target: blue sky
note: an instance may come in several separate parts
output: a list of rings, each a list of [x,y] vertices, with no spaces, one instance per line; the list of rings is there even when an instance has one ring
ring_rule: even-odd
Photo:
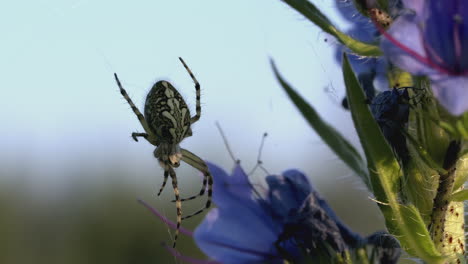
[[[194,136],[182,144],[205,158],[219,163],[230,162],[214,123],[220,121],[239,158],[253,165],[261,136],[264,131],[269,132],[264,155],[266,165],[269,159],[283,161],[270,163],[271,170],[277,171],[289,166],[299,167],[316,159],[314,153],[329,152],[301,118],[275,80],[269,64],[269,58],[273,58],[282,73],[326,118],[346,131],[352,128],[345,112],[339,106],[343,88],[339,69],[332,59],[335,43],[324,41],[327,36],[280,1],[245,1],[141,1],[135,4],[124,1],[40,1],[10,2],[1,15],[4,37],[0,67],[3,76],[2,93],[4,99],[1,113],[4,153],[9,159],[37,161],[46,170],[60,164],[71,163],[77,158],[128,158],[124,152],[135,154],[153,148],[147,144],[135,144],[128,139],[131,132],[143,130],[118,91],[112,75],[116,71],[137,106],[142,107],[147,92],[154,82],[161,79],[169,80],[184,96],[191,109],[195,107],[194,85],[177,58],[183,57],[196,75],[202,86],[202,120],[194,126]],[[319,0],[319,5],[336,21],[333,3]],[[333,156],[322,156],[333,164]]]
[[[112,74],[116,71],[137,106],[142,107],[147,92],[155,81],[162,79],[170,81],[182,94],[193,111],[195,104],[195,91],[192,81],[176,57],[183,57],[196,75],[202,86],[202,118],[194,127],[194,136],[181,144],[204,158],[227,166],[231,164],[214,122],[220,122],[238,156],[247,165],[254,165],[261,136],[265,131],[269,133],[263,157],[271,171],[280,171],[286,168],[322,163],[323,158],[332,166],[336,161],[327,148],[307,125],[276,82],[269,64],[269,58],[273,58],[283,75],[330,121],[352,137],[351,121],[339,105],[343,90],[340,70],[332,59],[335,44],[323,33],[297,13],[279,1],[213,1],[140,1],[136,4],[125,1],[24,1],[10,2],[1,12],[2,42],[0,70],[3,74],[2,86],[1,137],[0,141],[5,163],[12,166],[29,162],[37,165],[36,172],[47,177],[57,174],[62,179],[62,167],[74,163],[77,158],[85,160],[152,159],[152,146],[143,143],[137,144],[130,140],[129,133],[142,130],[139,123],[117,90]],[[318,1],[318,5],[336,21],[335,8],[330,1]]]
[[[151,86],[158,80],[164,79],[171,82],[184,97],[193,112],[195,105],[194,84],[177,58],[183,57],[202,85],[202,118],[193,128],[193,137],[185,139],[181,145],[202,157],[228,169],[233,166],[214,122],[220,122],[236,155],[247,168],[254,167],[262,133],[268,132],[263,155],[264,166],[271,172],[277,173],[290,168],[298,168],[305,171],[324,195],[338,191],[357,181],[308,126],[277,83],[269,63],[269,58],[274,59],[282,75],[331,123],[357,144],[355,133],[349,114],[340,107],[343,90],[341,72],[334,60],[335,44],[333,40],[279,0],[197,1],[143,1],[39,0],[35,1],[10,1],[3,4],[0,13],[0,30],[3,34],[0,52],[1,92],[0,161],[3,173],[0,177],[30,183],[36,188],[47,190],[59,186],[66,186],[78,179],[101,181],[94,171],[111,167],[122,172],[128,182],[150,182],[158,186],[162,180],[162,174],[152,154],[154,147],[146,142],[134,143],[130,137],[131,132],[143,130],[129,107],[119,93],[113,77],[114,71],[118,74],[125,88],[140,109]],[[318,0],[316,4],[334,21],[342,22],[336,14],[334,1]],[[181,167],[178,175],[195,173]],[[88,168],[94,173],[71,173]],[[193,184],[193,176],[191,180],[178,180],[184,184]],[[137,171],[152,171],[146,176],[140,175]],[[367,199],[365,193],[361,193],[362,201]]]

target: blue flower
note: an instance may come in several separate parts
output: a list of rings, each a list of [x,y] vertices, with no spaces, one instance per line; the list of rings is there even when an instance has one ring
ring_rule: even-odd
[[[195,241],[201,250],[211,258],[222,263],[283,263],[285,259],[295,262],[305,257],[309,258],[331,256],[351,248],[362,246],[365,241],[361,236],[348,229],[336,216],[328,205],[311,186],[304,174],[296,170],[287,170],[281,175],[271,175],[266,178],[268,189],[253,186],[243,169],[238,165],[234,168],[232,175],[228,175],[224,170],[211,163],[207,163],[214,178],[213,200],[217,207],[211,210],[194,232]]]
[[[403,5],[412,12],[407,12],[396,19],[387,32],[381,31],[385,36],[382,41],[381,47],[388,58],[399,67],[415,75],[427,75],[431,82],[433,93],[440,103],[450,112],[455,115],[460,115],[468,109],[468,6],[464,1],[452,0],[405,0]]]
[[[263,189],[258,186],[254,187],[241,167],[237,164],[231,176],[217,166],[206,162],[214,178],[214,188],[213,199],[217,207],[210,211],[194,233],[181,227],[181,233],[194,238],[198,245],[212,260],[203,260],[185,256],[171,247],[165,247],[173,256],[185,262],[196,264],[263,263],[274,263],[283,264],[285,259],[295,263],[300,262],[306,259],[310,261],[330,261],[338,254],[360,248],[371,248],[369,263],[377,263],[396,264],[401,254],[401,250],[397,240],[385,232],[377,232],[364,239],[346,227],[338,218],[326,202],[317,193],[303,174],[296,170],[289,170],[280,175],[267,176],[268,189]],[[142,204],[171,228],[175,228],[175,224],[167,219],[143,200],[138,200]]]

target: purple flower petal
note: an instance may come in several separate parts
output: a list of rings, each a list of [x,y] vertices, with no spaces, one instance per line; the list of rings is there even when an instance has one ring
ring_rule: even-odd
[[[255,263],[265,261],[265,259],[272,259],[279,258],[273,243],[278,238],[278,233],[271,229],[269,225],[265,225],[264,219],[254,214],[249,210],[241,210],[241,206],[238,210],[229,210],[217,208],[211,210],[207,215],[204,220],[197,228],[194,235],[195,240],[200,249],[212,258],[223,263]]]
[[[392,25],[389,30],[385,33],[381,43],[381,47],[389,60],[400,68],[404,69],[416,75],[427,75],[435,72],[429,65],[424,47],[423,46],[423,41],[420,28],[416,24],[414,15],[405,15],[398,18]]]
[[[468,5],[460,1],[449,0],[443,1],[433,1],[427,1],[430,13],[425,21],[424,30],[424,37],[426,45],[427,53],[433,61],[445,69],[453,75],[462,74],[467,71],[468,59],[468,51],[467,47],[468,41],[468,22],[465,18],[468,13]]]
[[[468,109],[467,99],[468,95],[467,85],[468,71],[468,21],[464,18],[468,17],[468,4],[462,1],[452,0],[443,1],[429,0],[423,1],[405,1],[406,7],[415,10],[417,14],[407,14],[399,17],[393,24],[388,32],[380,30],[385,37],[381,43],[381,47],[388,58],[399,67],[415,75],[427,75],[431,81],[433,93],[440,103],[452,114],[459,115]]]
[[[222,169],[211,163],[207,163],[210,170],[214,178],[214,195],[213,199],[218,208],[212,209],[206,216],[203,222],[199,225],[195,231],[194,237],[201,250],[214,259],[226,263],[241,263],[252,262],[279,257],[273,244],[282,228],[279,224],[275,223],[260,197],[255,198],[253,195],[254,190],[245,173],[241,167],[237,165],[234,169],[231,176],[226,173]]]
[[[311,186],[304,174],[296,170],[289,170],[284,172],[282,176],[268,176],[266,179],[269,187],[268,198],[272,210],[275,215],[281,218],[286,218],[290,214],[291,210],[298,210],[301,206],[303,202],[310,193],[311,191]]]
[[[411,9],[415,11],[418,14],[423,14],[424,12],[424,8],[427,0],[402,0],[404,4],[405,8]]]
[[[222,169],[215,165],[211,163],[207,162],[208,167],[213,177],[214,186],[213,199],[214,203],[219,207],[229,207],[235,205],[239,203],[239,199],[245,202],[249,202],[253,199],[252,196],[252,192],[253,190],[251,185],[246,174],[240,166],[241,165],[236,165],[233,171],[232,176],[230,176]]]
[[[215,192],[218,196],[214,200],[218,207],[211,210],[194,232],[194,238],[199,248],[211,258],[222,263],[283,263],[285,258],[301,261],[304,257],[303,253],[307,251],[311,258],[317,257],[323,253],[328,254],[331,246],[333,250],[341,251],[345,248],[359,246],[363,239],[357,234],[351,231],[339,221],[333,212],[313,188],[304,174],[296,170],[285,171],[282,176],[267,176],[268,187],[265,197],[253,196],[256,192],[244,171],[238,165],[233,171],[233,175],[229,175],[216,165],[207,163],[214,178]]]
[[[259,218],[263,219],[265,225],[269,225],[270,228],[277,228],[272,218],[271,220],[271,215],[265,216],[268,209],[259,197],[254,197],[254,189],[248,178],[247,174],[243,170],[240,165],[236,165],[231,176],[225,173],[222,169],[211,163],[207,163],[210,170],[213,176],[214,185],[213,200],[217,207],[224,210],[236,211],[243,212],[255,215]]]
[[[436,75],[431,77],[431,84],[433,92],[435,96],[442,105],[450,112],[455,115],[459,115],[468,110],[468,77],[450,77],[446,75]]]

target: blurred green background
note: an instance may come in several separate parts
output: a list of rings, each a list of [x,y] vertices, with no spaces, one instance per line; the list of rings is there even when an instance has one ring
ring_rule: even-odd
[[[248,172],[254,166],[262,134],[268,132],[262,157],[265,166],[270,173],[279,173],[290,168],[297,168],[305,172],[316,187],[348,225],[364,235],[383,229],[383,220],[361,183],[331,152],[307,125],[276,82],[269,64],[269,57],[274,58],[283,75],[319,110],[321,115],[357,145],[357,140],[349,113],[341,109],[340,101],[344,93],[340,70],[334,61],[335,42],[278,0],[202,1],[140,1],[133,3],[127,1],[53,0],[3,2],[0,11],[0,58],[1,85],[0,138],[0,264],[109,263],[176,263],[175,259],[161,246],[162,242],[171,243],[170,230],[136,201],[141,197],[171,219],[175,219],[175,206],[171,203],[172,189],[169,183],[161,197],[154,196],[162,182],[162,171],[152,154],[154,148],[146,142],[133,142],[130,133],[143,130],[119,92],[112,76],[115,71],[137,106],[142,107],[147,92],[156,80],[167,79],[180,91],[193,111],[195,104],[195,92],[192,81],[176,57],[183,57],[202,85],[202,118],[193,128],[194,136],[183,141],[182,146],[229,171],[234,165],[215,126],[215,120],[220,122],[236,155]],[[183,164],[177,171],[182,196],[187,196],[199,190],[201,182],[200,173]],[[177,249],[187,256],[203,258],[190,237],[180,235]],[[333,1],[314,1],[344,28],[348,27],[338,15]],[[185,213],[202,207],[202,199],[182,205]],[[183,222],[185,228],[194,229],[204,216],[199,216]],[[253,181],[261,182],[265,174],[259,171],[251,175]]]

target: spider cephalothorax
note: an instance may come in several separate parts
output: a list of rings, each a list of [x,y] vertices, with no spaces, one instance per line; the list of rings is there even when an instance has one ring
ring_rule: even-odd
[[[200,158],[186,149],[180,148],[179,144],[183,139],[192,135],[191,125],[200,119],[201,114],[200,99],[200,85],[188,67],[183,60],[179,58],[182,63],[194,82],[196,91],[196,115],[192,117],[186,103],[178,91],[168,81],[158,81],[152,88],[147,96],[144,109],[144,117],[132,101],[121,84],[116,74],[114,75],[122,95],[127,101],[138,118],[146,133],[132,133],[133,140],[138,141],[138,137],[142,137],[155,146],[154,155],[158,160],[161,166],[164,170],[164,181],[158,193],[160,195],[166,184],[168,176],[171,176],[177,210],[177,227],[174,239],[173,247],[175,247],[181,221],[198,214],[210,207],[211,203],[212,189],[213,182],[212,177],[204,161]],[[202,172],[204,176],[202,188],[198,194],[184,199],[180,199],[176,176],[174,168],[180,165],[181,160]],[[181,201],[191,200],[203,195],[205,191],[208,183],[208,197],[205,205],[206,206],[192,214],[182,218]]]

